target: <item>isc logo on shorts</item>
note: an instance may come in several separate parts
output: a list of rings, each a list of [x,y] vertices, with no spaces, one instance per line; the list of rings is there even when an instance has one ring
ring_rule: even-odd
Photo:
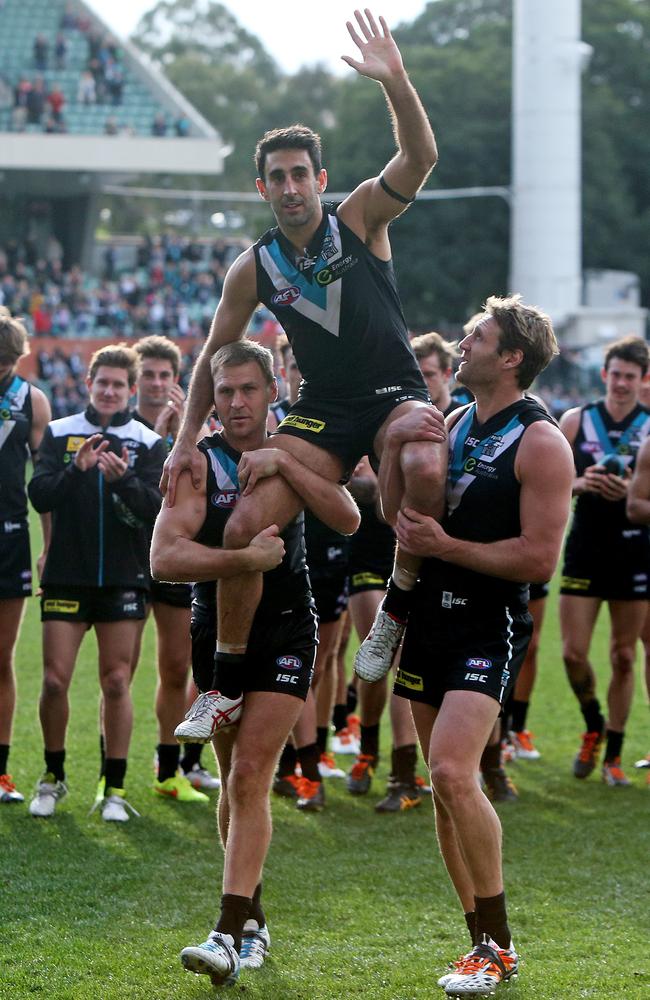
[[[222,509],[230,509],[234,507],[240,494],[236,491],[219,491],[211,496],[211,503],[215,506]]]
[[[423,677],[415,675],[406,671],[399,667],[396,674],[396,682],[411,690],[418,691],[424,691]]]
[[[43,608],[44,612],[67,614],[76,614],[79,610],[79,602],[75,601],[56,599],[48,599],[44,601]]]
[[[273,305],[290,306],[301,297],[300,289],[294,285],[293,286],[289,286],[275,293],[272,297],[271,301]]]
[[[325,428],[326,424],[324,421],[290,414],[282,420],[279,425],[279,429],[286,427],[295,427],[299,429],[310,431],[314,433],[319,433]]]

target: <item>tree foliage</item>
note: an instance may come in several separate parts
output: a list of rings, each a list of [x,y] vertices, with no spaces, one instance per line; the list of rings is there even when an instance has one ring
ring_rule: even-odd
[[[141,22],[133,41],[160,62],[171,80],[234,147],[218,184],[224,189],[250,190],[253,179],[252,155],[256,141],[269,128],[301,120],[322,132],[331,190],[350,190],[363,178],[378,173],[395,149],[385,98],[377,85],[353,74],[337,79],[321,66],[307,67],[294,76],[283,75],[257,38],[244,30],[224,6],[208,0],[162,0]],[[650,4],[645,0],[583,0],[583,37],[595,50],[583,80],[583,208],[584,266],[622,268],[641,274],[645,301],[650,301],[650,262],[646,249],[650,211],[648,106],[650,95]],[[434,126],[441,157],[427,187],[506,186],[510,183],[510,127],[512,0],[432,0],[411,24],[402,24],[395,33],[411,76]],[[489,294],[508,292],[509,207],[497,197],[469,200],[416,202],[394,226],[391,235],[406,316],[413,329],[437,328],[454,332]],[[261,229],[270,221],[264,211],[258,216]]]

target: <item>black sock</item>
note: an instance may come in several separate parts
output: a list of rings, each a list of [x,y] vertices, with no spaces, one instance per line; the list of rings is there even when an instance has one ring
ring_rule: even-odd
[[[526,725],[527,714],[530,702],[517,700],[513,698],[512,703],[512,730],[517,733],[525,731]]]
[[[169,745],[160,743],[157,747],[158,767],[157,777],[158,781],[164,781],[175,776],[178,769],[180,757],[180,745],[177,743]]]
[[[105,761],[106,757],[105,740],[104,734],[100,733],[99,739],[100,751],[100,765],[99,778],[104,777],[105,771]]]
[[[408,591],[401,589],[396,585],[391,576],[383,603],[383,610],[393,618],[402,623],[406,623],[412,602],[413,594],[412,590]]]
[[[501,765],[501,749],[499,743],[486,745],[481,757],[480,766],[481,771],[498,770]]]
[[[335,732],[339,732],[347,727],[348,706],[345,704],[335,704],[333,709],[332,722]]]
[[[279,761],[277,773],[279,777],[286,777],[294,774],[298,758],[296,749],[292,742],[287,742],[282,751]]]
[[[352,683],[350,683],[347,688],[346,697],[346,715],[354,714],[358,703],[358,696],[356,686]]]
[[[241,948],[242,934],[244,925],[250,914],[252,899],[234,894],[223,894],[221,898],[221,912],[215,928],[218,932],[231,935],[234,940],[234,947],[239,952]]]
[[[321,754],[325,753],[327,749],[327,742],[329,730],[328,726],[323,727],[317,727],[316,734],[316,742],[319,748]]]
[[[127,766],[127,762],[126,758],[111,758],[107,757],[105,763],[105,768],[106,790],[111,789],[119,790],[124,788],[124,783]]]
[[[605,721],[600,709],[600,704],[597,698],[593,698],[588,702],[582,705],[581,709],[585,722],[587,732],[594,732],[603,733],[605,726]]]
[[[477,944],[476,933],[476,911],[473,910],[464,914],[465,919],[470,935],[473,946]]]
[[[56,781],[64,781],[65,777],[64,765],[66,752],[65,749],[60,751],[53,752],[46,749],[44,753],[45,765],[45,769],[47,773],[52,774]]]
[[[303,777],[313,782],[322,780],[318,767],[321,753],[317,742],[312,744],[297,748],[297,755],[300,765]]]
[[[201,755],[203,748],[203,744],[197,743],[183,743],[183,755],[180,764],[184,773],[188,773],[197,765],[201,765]]]
[[[361,754],[368,755],[378,758],[379,748],[379,723],[371,726],[360,725],[360,750]]]
[[[260,882],[256,887],[252,899],[252,903],[249,915],[249,919],[254,919],[257,923],[260,929],[265,926],[265,915],[261,905],[262,882]]]
[[[10,744],[0,744],[0,775],[7,773],[7,769],[8,757],[10,748]]]
[[[624,732],[618,732],[607,729],[607,740],[605,756],[605,761],[609,763],[621,757],[624,737]]]
[[[417,760],[417,749],[415,744],[411,744],[392,749],[391,757],[391,775],[394,781],[400,784],[415,785],[415,771]]]
[[[476,929],[477,941],[481,944],[484,934],[488,935],[498,946],[504,949],[509,949],[511,942],[511,934],[508,926],[504,891],[497,896],[489,897],[475,897],[476,911]]]
[[[214,661],[213,690],[217,690],[227,698],[234,700],[242,696],[243,691],[242,679],[245,657],[245,653],[233,653],[216,651]]]
[[[502,740],[508,738],[509,730],[514,728],[513,721],[513,712],[514,698],[512,692],[506,698],[500,718],[500,736]]]

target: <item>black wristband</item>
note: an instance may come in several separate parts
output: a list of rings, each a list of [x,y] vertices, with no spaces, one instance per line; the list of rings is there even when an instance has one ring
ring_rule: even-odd
[[[379,177],[379,182],[384,191],[390,196],[402,204],[407,205],[412,203],[415,201],[415,197],[409,198],[403,196],[390,187],[385,180],[382,173]]]

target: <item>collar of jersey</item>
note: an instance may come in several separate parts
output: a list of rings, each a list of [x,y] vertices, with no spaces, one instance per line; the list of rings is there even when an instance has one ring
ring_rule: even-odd
[[[108,426],[122,426],[128,423],[132,418],[132,413],[128,410],[118,412],[114,414],[110,421]],[[92,404],[89,403],[85,411],[85,416],[89,423],[95,426],[101,426],[101,418]]]

